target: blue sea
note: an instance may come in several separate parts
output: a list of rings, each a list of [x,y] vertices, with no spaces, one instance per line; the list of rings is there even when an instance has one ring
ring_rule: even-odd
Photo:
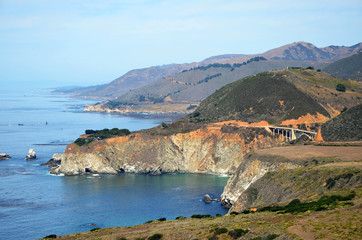
[[[103,228],[108,227],[137,225],[145,222],[163,217],[174,219],[179,216],[189,217],[194,214],[226,214],[227,210],[215,202],[207,204],[201,201],[205,194],[210,194],[216,197],[220,196],[228,178],[220,176],[196,174],[166,174],[159,176],[153,176],[138,174],[103,175],[99,178],[90,178],[86,176],[55,176],[48,173],[49,167],[39,165],[48,161],[54,153],[62,153],[65,149],[66,145],[72,142],[87,129],[120,128],[127,128],[133,131],[153,127],[163,122],[172,122],[174,117],[167,116],[130,116],[96,113],[86,113],[82,112],[84,104],[89,104],[97,102],[90,99],[71,98],[63,95],[51,94],[49,89],[34,89],[28,88],[24,90],[14,89],[0,90],[0,153],[8,153],[13,158],[6,160],[0,160],[0,239],[36,239],[44,237],[50,234],[63,235],[79,232],[85,232],[97,227]],[[30,148],[35,149],[38,159],[29,161],[24,158]]]

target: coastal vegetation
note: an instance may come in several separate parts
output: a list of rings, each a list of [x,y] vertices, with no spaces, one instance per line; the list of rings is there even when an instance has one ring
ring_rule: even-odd
[[[94,130],[88,129],[90,130],[85,130],[85,135],[84,136],[77,139],[74,143],[78,146],[82,146],[97,141],[102,140],[113,137],[122,136],[126,136],[130,134],[131,132],[127,129],[120,129],[116,128],[108,129],[106,128],[102,130]]]

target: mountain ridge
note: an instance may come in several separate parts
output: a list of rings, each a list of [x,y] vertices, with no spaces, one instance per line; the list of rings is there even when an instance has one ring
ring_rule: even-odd
[[[292,60],[316,62],[331,62],[351,55],[356,52],[361,51],[362,47],[362,42],[349,47],[330,46],[319,49],[312,44],[303,42],[297,42],[291,44],[285,45],[281,47],[273,49],[261,54],[229,54],[210,57],[200,62],[180,64],[173,64],[165,65],[160,67],[154,66],[147,68],[132,70],[120,77],[107,84],[93,87],[92,86],[82,90],[71,91],[67,91],[67,93],[75,96],[88,97],[92,97],[112,99],[121,95],[128,91],[151,83],[158,80],[162,79],[162,77],[169,76],[190,68],[205,65],[212,63],[241,63],[251,58],[258,56],[263,56],[269,59],[275,59]],[[299,57],[297,49],[303,49]],[[289,53],[283,53],[286,49]]]

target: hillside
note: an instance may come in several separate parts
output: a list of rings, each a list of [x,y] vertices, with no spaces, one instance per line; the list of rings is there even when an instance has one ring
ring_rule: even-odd
[[[360,81],[362,81],[362,52],[359,53],[354,55],[337,61],[326,66],[323,70],[324,71],[338,77],[346,79],[350,79]]]
[[[316,116],[315,122],[323,122],[334,116],[345,107],[351,107],[361,102],[361,84],[337,78],[325,73],[312,70],[284,70],[282,71],[274,71],[262,73],[236,81],[220,89],[203,101],[195,111],[195,112],[187,117],[192,122],[214,122],[232,120],[239,120],[247,122],[251,122],[268,121],[268,123],[289,125],[298,124],[298,121],[291,121],[291,119],[298,119],[306,115]],[[342,83],[351,88],[345,92],[336,91],[336,84]],[[300,123],[306,123],[313,120],[301,119]]]
[[[214,63],[226,63],[231,64],[238,63],[240,64],[247,61],[252,58],[259,56],[263,56],[268,59],[274,60],[297,61],[307,62],[300,66],[312,65],[318,63],[332,62],[359,52],[362,46],[360,43],[350,47],[338,46],[331,46],[324,48],[318,48],[309,43],[301,42],[297,42],[277,48],[271,50],[264,53],[247,55],[237,54],[230,54],[211,57],[200,62],[181,64],[172,64],[160,66],[155,66],[148,68],[131,70],[131,71],[107,84],[80,89],[76,89],[72,91],[68,91],[65,93],[77,96],[86,96],[112,99],[126,93],[130,90],[144,86],[161,79],[189,69]],[[256,72],[249,73],[252,74],[273,69],[280,69],[280,67],[274,68],[262,68]],[[285,66],[299,65],[294,63],[290,63]],[[243,75],[238,77],[240,78],[248,75]]]
[[[322,136],[325,141],[358,141],[362,140],[362,104],[353,107],[340,114],[340,115],[328,121],[322,125]]]

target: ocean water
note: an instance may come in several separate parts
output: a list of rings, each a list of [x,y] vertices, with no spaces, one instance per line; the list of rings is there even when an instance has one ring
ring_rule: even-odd
[[[178,216],[189,217],[193,214],[224,214],[228,211],[215,202],[206,204],[201,201],[202,197],[207,193],[218,197],[222,192],[228,178],[220,176],[196,174],[167,174],[159,176],[153,176],[137,174],[104,175],[100,178],[91,178],[87,176],[55,176],[48,173],[48,167],[39,165],[49,160],[54,153],[62,153],[67,145],[73,141],[87,129],[120,128],[127,128],[131,130],[138,130],[152,127],[164,122],[176,120],[171,117],[150,116],[134,117],[97,113],[82,113],[84,104],[97,102],[89,99],[70,98],[66,96],[52,94],[46,89],[18,89],[6,90],[2,89],[0,93],[0,153],[8,153],[13,158],[0,161],[0,239],[36,239],[52,234],[62,235],[87,231],[97,227],[129,226],[164,217],[168,219],[173,219]],[[29,161],[24,159],[30,147],[36,151],[38,159]]]

